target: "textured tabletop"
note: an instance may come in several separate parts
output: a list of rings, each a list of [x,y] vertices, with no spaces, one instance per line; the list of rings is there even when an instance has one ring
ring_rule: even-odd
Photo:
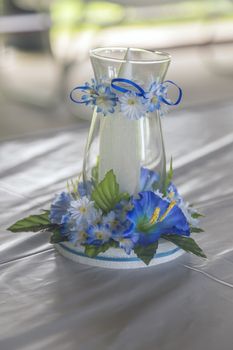
[[[173,154],[175,173],[175,181],[184,197],[206,215],[202,222],[206,232],[195,237],[208,256],[208,262],[186,254],[173,262],[147,269],[123,271],[117,270],[106,270],[73,263],[60,256],[48,242],[48,233],[9,233],[5,228],[21,217],[48,207],[52,195],[64,188],[67,178],[76,176],[82,168],[82,157],[87,131],[83,126],[31,136],[5,141],[0,144],[0,196],[1,218],[0,273],[1,278],[0,297],[1,310],[0,317],[0,350],[7,350],[171,350],[185,349],[192,350],[232,350],[233,344],[233,152],[233,104],[224,104],[172,113],[162,122],[168,161]]]

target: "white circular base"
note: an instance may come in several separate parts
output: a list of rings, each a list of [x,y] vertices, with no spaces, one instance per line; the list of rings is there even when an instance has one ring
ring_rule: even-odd
[[[60,254],[69,259],[75,262],[95,266],[106,268],[117,269],[128,269],[143,268],[152,266],[157,265],[171,261],[182,255],[185,252],[170,242],[164,240],[160,240],[159,246],[155,255],[148,266],[136,256],[133,252],[129,255],[126,254],[123,249],[115,248],[111,248],[107,251],[98,255],[94,258],[91,258],[85,255],[84,251],[84,247],[80,246],[75,246],[69,242],[61,242],[54,245],[56,249]]]

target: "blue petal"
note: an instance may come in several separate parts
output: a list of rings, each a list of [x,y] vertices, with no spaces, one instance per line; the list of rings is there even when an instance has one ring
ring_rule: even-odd
[[[141,166],[140,177],[140,191],[148,191],[152,190],[152,186],[157,182],[159,181],[159,174],[149,169],[142,167]]]

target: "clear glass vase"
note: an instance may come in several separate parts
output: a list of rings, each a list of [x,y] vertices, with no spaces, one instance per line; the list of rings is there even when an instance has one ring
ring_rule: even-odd
[[[86,185],[91,181],[100,182],[109,170],[113,170],[121,190],[132,195],[147,188],[142,188],[141,179],[141,175],[144,168],[155,171],[158,175],[158,179],[155,185],[157,189],[162,189],[164,184],[166,167],[166,160],[160,118],[159,112],[155,111],[147,114],[147,116],[138,120],[129,120],[119,112],[109,115],[104,116],[95,110],[94,111],[86,146],[83,168],[83,180]],[[99,48],[91,51],[90,55],[95,77],[98,83],[103,82],[110,84],[111,80],[115,78],[122,78],[129,79],[137,83],[145,89],[154,81],[162,82],[163,81],[170,62],[170,55],[163,52],[154,52],[140,49],[112,48]]]

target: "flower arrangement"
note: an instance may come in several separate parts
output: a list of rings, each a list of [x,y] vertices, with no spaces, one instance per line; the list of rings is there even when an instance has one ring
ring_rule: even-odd
[[[148,265],[155,255],[161,240],[169,241],[185,251],[206,258],[204,253],[191,236],[192,233],[204,232],[199,225],[199,219],[202,215],[192,206],[183,199],[172,181],[173,171],[171,161],[169,170],[161,187],[161,179],[159,173],[144,167],[139,168],[140,178],[139,192],[133,195],[126,192],[121,192],[120,187],[113,169],[109,170],[99,182],[98,163],[92,169],[92,176],[90,180],[84,182],[71,180],[67,185],[67,190],[56,195],[53,199],[49,210],[45,210],[39,215],[33,215],[18,221],[7,229],[13,232],[32,231],[51,231],[50,243],[58,243],[67,241],[78,247],[83,247],[85,256],[93,258],[111,248],[122,250],[129,255],[133,252],[141,260]],[[158,111],[161,116],[167,111],[167,107],[179,104],[182,97],[182,91],[173,81],[166,81],[162,83],[154,81],[145,88],[133,81],[123,78],[116,78],[109,81],[94,81],[74,88],[70,95],[72,101],[84,104],[93,108],[104,117],[121,113],[126,119],[135,120],[145,117],[150,113]],[[171,84],[178,89],[178,98],[172,102],[168,95],[168,88]],[[81,93],[81,97],[75,95]]]
[[[202,215],[190,205],[183,200],[172,180],[173,172],[171,162],[162,191],[158,191],[158,174],[146,168],[141,167],[140,184],[140,192],[136,195],[130,195],[126,193],[121,193],[114,173],[111,169],[105,176],[103,180],[99,182],[93,177],[92,181],[86,183],[72,181],[67,183],[67,190],[55,196],[51,204],[50,210],[45,210],[39,215],[33,215],[18,221],[7,229],[13,232],[32,231],[51,231],[50,243],[58,243],[64,241],[69,241],[76,245],[85,246],[85,254],[92,258],[112,247],[122,249],[129,255],[133,251],[147,266],[155,254],[161,239],[168,240],[184,250],[204,258],[207,257],[190,235],[194,232],[204,232],[199,226],[199,219]]]
[[[168,106],[173,106],[180,103],[182,96],[182,90],[173,82],[169,80],[162,83],[158,81],[154,81],[144,90],[142,86],[131,80],[123,78],[114,78],[110,83],[102,81],[98,84],[93,78],[91,83],[86,83],[82,86],[75,87],[71,92],[70,97],[73,102],[80,104],[84,104],[94,109],[96,107],[96,111],[104,116],[113,114],[118,109],[127,118],[131,120],[137,120],[156,110],[160,111],[160,115],[164,115],[168,110]],[[172,85],[178,89],[178,98],[173,102],[168,97],[168,87]],[[82,93],[80,97],[75,95],[77,93]]]

